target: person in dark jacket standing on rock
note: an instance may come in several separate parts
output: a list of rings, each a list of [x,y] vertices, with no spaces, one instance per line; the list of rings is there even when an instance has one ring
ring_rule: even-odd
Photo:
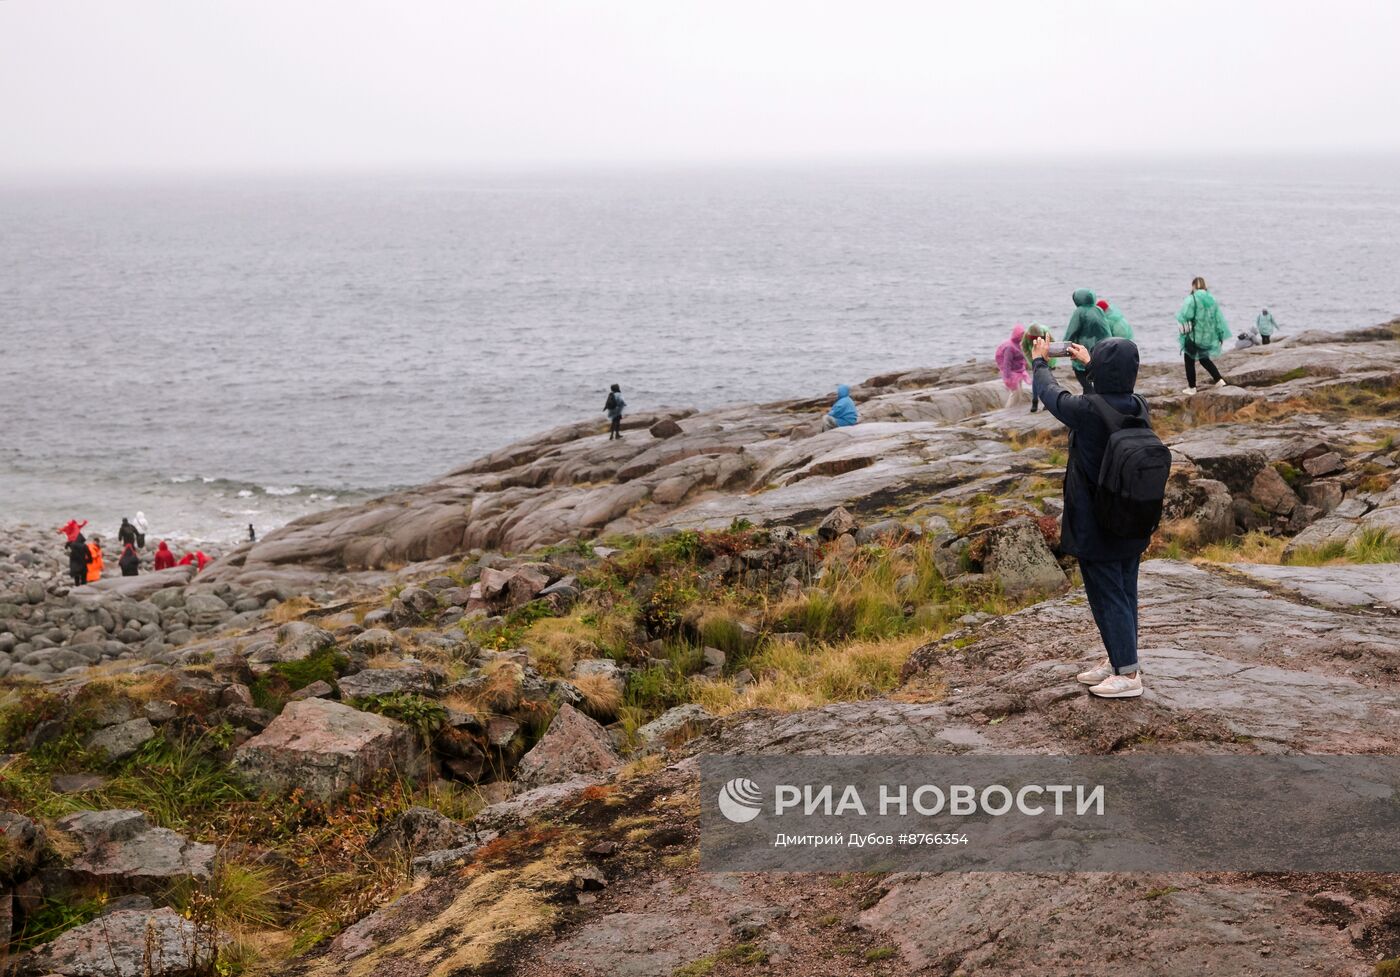
[[[122,546],[131,545],[135,545],[137,541],[137,530],[127,518],[123,517],[118,534],[118,541]]]
[[[90,557],[87,541],[83,533],[79,532],[66,544],[69,554],[69,571],[75,586],[81,586],[87,582],[88,568]]]
[[[606,401],[604,411],[609,415],[611,423],[609,440],[622,438],[620,425],[626,404],[621,395],[620,385],[613,383]]]
[[[1101,665],[1076,676],[1094,695],[1106,698],[1128,698],[1142,695],[1137,646],[1139,561],[1151,538],[1123,538],[1104,531],[1095,515],[1093,497],[1111,431],[1089,397],[1072,394],[1059,386],[1047,361],[1048,341],[1038,338],[1033,347],[1033,393],[1054,417],[1070,429],[1069,455],[1064,482],[1064,508],[1061,531],[1061,549],[1078,559],[1090,608],[1109,657]],[[1071,346],[1071,356],[1086,369],[1088,386],[1114,411],[1146,420],[1147,406],[1133,391],[1139,367],[1139,351],[1132,341],[1114,338],[1099,341],[1092,354],[1082,345]]]
[[[134,543],[126,543],[118,562],[122,577],[138,576],[139,572],[139,558]]]

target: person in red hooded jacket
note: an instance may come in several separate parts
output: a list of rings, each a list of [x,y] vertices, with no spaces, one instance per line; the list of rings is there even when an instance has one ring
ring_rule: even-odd
[[[159,571],[171,568],[176,565],[176,560],[165,541],[161,541],[154,556],[154,570]]]
[[[187,553],[182,556],[178,562],[178,566],[187,566],[193,564],[195,560],[195,555],[191,553]]]
[[[211,560],[201,551],[196,551],[195,556],[197,563],[197,570],[202,571]]]

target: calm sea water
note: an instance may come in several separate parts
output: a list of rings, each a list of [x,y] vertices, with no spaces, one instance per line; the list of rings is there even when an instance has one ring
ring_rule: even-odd
[[[317,507],[421,481],[519,437],[581,416],[599,419],[608,383],[620,382],[631,409],[812,395],[884,371],[987,357],[1017,320],[1064,328],[1074,287],[1092,287],[1124,309],[1149,358],[1174,352],[1174,313],[1193,275],[1205,275],[1233,323],[1243,324],[1268,305],[1284,330],[1368,326],[1400,312],[1400,160],[1359,161],[987,165],[599,172],[513,176],[404,176],[0,186],[0,418],[0,499],[4,521],[55,523],[76,514],[111,532],[119,516],[144,509],[156,534],[233,540],[251,520],[262,531]]]

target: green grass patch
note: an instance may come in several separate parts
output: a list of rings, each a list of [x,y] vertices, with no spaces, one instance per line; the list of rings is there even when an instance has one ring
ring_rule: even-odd
[[[16,933],[10,946],[12,952],[24,951],[51,941],[66,931],[88,923],[100,915],[106,904],[105,898],[97,896],[74,896],[67,898],[45,898],[36,910],[25,917],[23,927]]]
[[[428,746],[447,721],[448,713],[446,708],[436,701],[419,694],[407,692],[396,692],[387,694],[366,696],[353,699],[350,703],[354,708],[383,715],[403,723],[415,731],[424,745]]]
[[[1369,528],[1361,531],[1347,547],[1347,556],[1353,561],[1359,563],[1393,563],[1400,562],[1400,538],[1381,528]]]
[[[217,728],[202,735],[189,737],[157,736],[121,765],[116,776],[92,798],[98,806],[106,808],[136,808],[146,813],[153,823],[187,833],[234,804],[250,799],[252,791],[237,778],[215,753],[220,749],[221,733],[230,732]]]
[[[349,665],[349,659],[329,643],[301,660],[273,664],[268,672],[255,680],[250,688],[254,704],[258,707],[275,713],[279,711],[291,694],[317,681],[323,681],[333,686],[341,672]]]
[[[1333,541],[1318,547],[1302,547],[1293,551],[1285,562],[1289,565],[1304,566],[1318,566],[1338,562],[1364,564],[1391,563],[1400,563],[1400,537],[1382,528],[1377,527],[1363,530],[1348,542]]]
[[[1276,470],[1290,486],[1296,489],[1300,484],[1303,478],[1303,473],[1298,469],[1286,461],[1280,461],[1273,464]]]

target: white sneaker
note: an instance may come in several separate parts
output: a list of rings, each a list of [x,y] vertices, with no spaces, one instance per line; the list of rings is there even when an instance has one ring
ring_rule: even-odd
[[[1197,391],[1195,387],[1190,387],[1183,389],[1182,393],[1188,396],[1192,396],[1195,395]]]
[[[1223,377],[1216,382],[1215,387],[1223,387],[1228,385],[1228,381]]]
[[[1089,692],[1093,695],[1104,698],[1127,698],[1141,696],[1144,691],[1140,673],[1135,677],[1130,677],[1123,675],[1113,675],[1097,685],[1090,687]]]
[[[1113,675],[1113,668],[1106,658],[1103,663],[1092,669],[1080,673],[1075,677],[1079,683],[1091,686],[1098,685]]]

